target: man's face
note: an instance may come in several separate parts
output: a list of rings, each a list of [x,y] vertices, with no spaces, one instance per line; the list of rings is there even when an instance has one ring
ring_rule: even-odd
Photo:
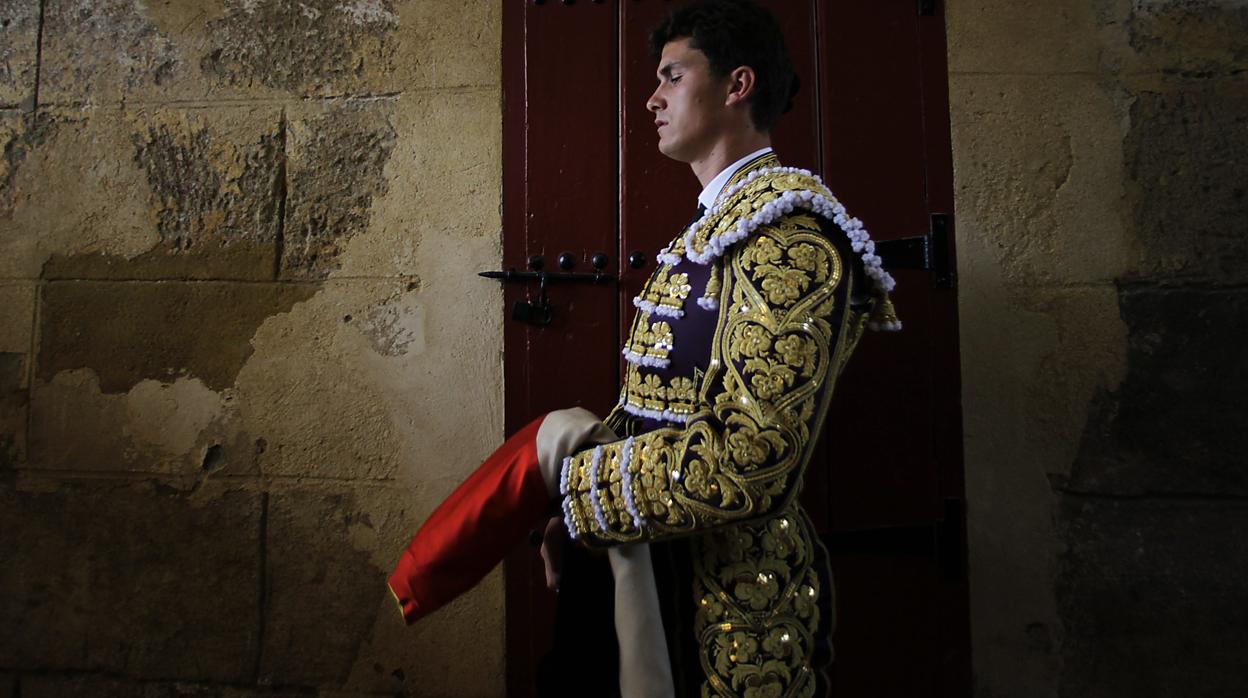
[[[701,51],[691,47],[690,38],[680,38],[667,43],[663,49],[657,73],[659,84],[647,103],[647,108],[654,113],[659,137],[659,149],[664,155],[682,162],[693,162],[705,157],[729,123],[725,101],[729,78],[717,79],[712,75],[708,59]]]

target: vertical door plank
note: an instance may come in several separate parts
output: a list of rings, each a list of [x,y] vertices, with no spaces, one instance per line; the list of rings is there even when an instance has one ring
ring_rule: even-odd
[[[615,264],[617,242],[618,92],[615,3],[508,2],[504,4],[503,59],[504,95],[504,266],[525,269],[529,256],[543,255],[546,271],[559,272],[557,257],[566,251],[578,260],[573,271],[589,272],[592,254],[606,252]],[[615,285],[550,284],[548,299],[554,307],[554,322],[540,329],[510,319],[512,306],[519,300],[538,301],[538,285],[505,285],[505,422],[509,434],[547,411],[579,405],[603,416],[614,402],[619,376],[615,348],[619,345]],[[550,646],[555,597],[546,590],[538,549],[525,545],[506,560],[507,694],[518,697],[533,695],[537,665]]]
[[[943,329],[944,341],[934,343],[933,356],[934,412],[934,444],[942,499],[965,500],[960,364],[958,310],[955,292],[946,291],[933,303],[932,324]],[[920,19],[919,38],[922,60],[922,84],[927,185],[930,207],[933,212],[953,213],[953,175],[944,2],[939,2],[935,16]],[[937,694],[943,698],[954,698],[970,694],[972,682],[965,519],[958,521],[946,521],[944,525],[954,527],[950,537],[959,543],[961,554],[953,561],[945,560],[942,564],[944,571],[938,599],[940,637],[938,643],[941,651]],[[956,260],[956,217],[949,217],[948,259]]]
[[[823,1],[819,7],[824,178],[851,213],[863,220],[876,241],[922,234],[930,227],[924,166],[923,111],[916,3],[899,0],[865,3]],[[834,530],[929,525],[940,515],[931,431],[932,387],[931,364],[933,332],[928,315],[931,283],[926,272],[893,271],[899,286],[893,298],[906,330],[882,335],[870,333],[862,342],[838,388],[829,417],[829,436],[845,446],[836,448],[829,466],[832,473],[831,511]]]

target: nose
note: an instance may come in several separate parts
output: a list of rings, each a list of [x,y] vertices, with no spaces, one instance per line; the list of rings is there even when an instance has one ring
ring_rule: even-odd
[[[665,106],[665,102],[660,95],[662,85],[659,85],[654,91],[647,101],[646,104],[647,109],[656,113]]]

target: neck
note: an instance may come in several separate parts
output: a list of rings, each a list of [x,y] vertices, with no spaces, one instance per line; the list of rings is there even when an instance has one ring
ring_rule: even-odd
[[[722,171],[731,164],[752,152],[771,146],[770,134],[749,129],[723,137],[712,146],[704,156],[688,163],[703,188]]]

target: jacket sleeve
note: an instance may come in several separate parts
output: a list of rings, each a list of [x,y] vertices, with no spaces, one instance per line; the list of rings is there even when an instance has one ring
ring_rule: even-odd
[[[658,429],[582,451],[564,461],[560,486],[565,519],[574,537],[594,546],[663,539],[762,517],[783,508],[795,497],[829,403],[835,376],[866,319],[846,308],[852,278],[839,253],[810,215],[784,217],[730,248],[714,263],[723,265],[718,316],[707,373],[701,383],[697,410],[683,426]]]

